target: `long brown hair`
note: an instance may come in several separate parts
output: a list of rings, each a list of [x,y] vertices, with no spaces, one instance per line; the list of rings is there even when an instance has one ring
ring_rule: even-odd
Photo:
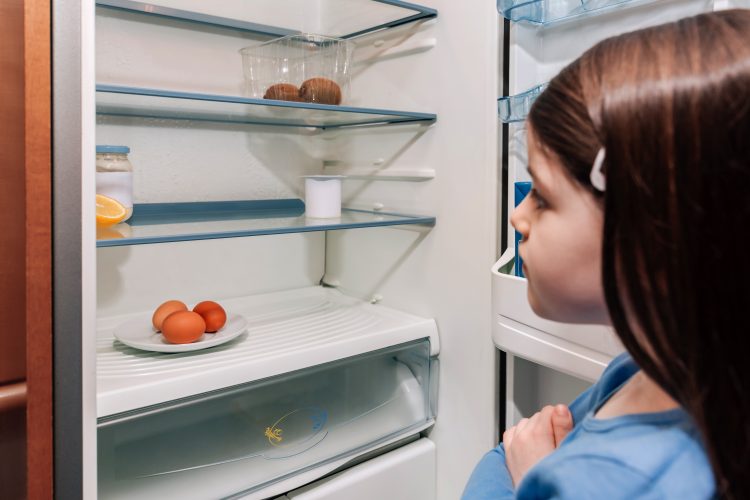
[[[539,142],[560,160],[568,174],[601,198],[605,212],[602,277],[608,309],[616,332],[639,366],[683,405],[701,430],[717,483],[717,494],[730,499],[750,498],[750,336],[750,86],[750,10],[730,10],[701,15],[607,39],[589,50],[555,77],[530,111],[529,121]],[[599,193],[590,185],[589,174],[598,151],[605,147],[606,193]]]

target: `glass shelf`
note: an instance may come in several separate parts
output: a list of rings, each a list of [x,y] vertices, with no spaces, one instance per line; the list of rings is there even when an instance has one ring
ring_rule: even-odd
[[[525,22],[537,25],[547,25],[551,23],[603,10],[624,4],[633,3],[646,3],[654,0],[497,0],[497,6],[499,13],[509,20],[516,22]]]
[[[130,0],[96,0],[96,5],[158,17],[167,18],[274,36],[281,36],[306,32],[341,38],[350,38],[376,31],[418,21],[437,17],[437,10],[398,0],[327,0],[316,2],[308,0],[254,0],[250,6],[246,0],[195,1],[189,2],[182,0],[156,0],[148,3]],[[279,25],[279,18],[283,18],[283,26]]]
[[[350,209],[343,209],[340,218],[323,219],[305,218],[305,204],[299,199],[280,200],[229,201],[170,203],[136,204],[131,218],[128,222],[109,227],[97,227],[97,247],[106,247],[251,236],[400,225],[411,225],[418,224],[434,226],[436,217],[417,216]]]
[[[498,109],[499,119],[504,123],[511,123],[524,121],[530,110],[533,103],[536,99],[544,90],[548,84],[546,83],[516,95],[503,97],[498,100]]]
[[[434,114],[365,108],[238,97],[108,85],[101,84],[96,86],[97,97],[96,112],[100,115],[203,121],[297,127],[309,127],[322,129],[410,123],[416,122],[431,123],[438,119]]]

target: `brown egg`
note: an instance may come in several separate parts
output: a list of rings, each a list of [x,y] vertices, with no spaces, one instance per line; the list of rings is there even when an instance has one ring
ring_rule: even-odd
[[[325,104],[337,105],[341,103],[342,97],[341,87],[335,82],[329,79],[320,77],[316,77],[307,80],[300,86],[299,95],[304,101]]]
[[[193,308],[193,312],[200,314],[206,324],[206,332],[212,333],[217,331],[225,325],[227,316],[224,309],[218,303],[211,301],[204,301],[199,303]]]
[[[163,322],[167,316],[175,312],[188,310],[187,306],[183,302],[176,300],[170,300],[161,304],[154,312],[152,318],[152,324],[157,331],[161,331]]]
[[[189,311],[180,311],[169,315],[164,321],[162,327],[162,332],[167,341],[176,344],[185,344],[193,342],[199,339],[205,331],[206,325],[204,320],[199,314]]]
[[[271,86],[267,89],[263,97],[265,99],[270,99],[290,101],[302,101],[299,95],[299,91],[298,87],[292,84],[284,83],[279,83]]]

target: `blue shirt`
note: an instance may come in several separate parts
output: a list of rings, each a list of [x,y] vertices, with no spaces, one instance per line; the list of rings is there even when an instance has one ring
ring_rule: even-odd
[[[502,444],[486,454],[476,466],[463,493],[462,500],[512,499],[706,499],[715,497],[714,477],[697,429],[688,414],[682,409],[651,413],[633,414],[604,419],[593,417],[598,408],[639,370],[630,355],[623,354],[614,359],[603,373],[599,381],[579,396],[570,406],[575,426],[556,451],[546,457],[530,470],[515,490],[505,463],[505,456]]]

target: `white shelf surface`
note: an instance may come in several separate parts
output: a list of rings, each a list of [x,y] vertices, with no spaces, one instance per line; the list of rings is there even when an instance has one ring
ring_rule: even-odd
[[[141,351],[126,346],[115,340],[112,333],[115,327],[124,322],[140,318],[149,325],[152,311],[99,319],[97,325],[97,417],[104,417],[294,371],[423,338],[429,338],[433,357],[440,350],[435,320],[418,317],[379,305],[374,305],[346,296],[331,288],[309,287],[301,289],[219,301],[228,312],[244,315],[248,321],[247,332],[231,342],[206,350],[172,354]]]
[[[514,254],[513,248],[509,248],[492,268],[493,278],[493,314],[494,318],[492,334],[494,343],[499,349],[520,357],[586,380],[595,381],[613,357],[622,352],[623,348],[612,329],[604,326],[560,323],[543,319],[535,314],[527,300],[527,280],[503,272],[513,260]]]

